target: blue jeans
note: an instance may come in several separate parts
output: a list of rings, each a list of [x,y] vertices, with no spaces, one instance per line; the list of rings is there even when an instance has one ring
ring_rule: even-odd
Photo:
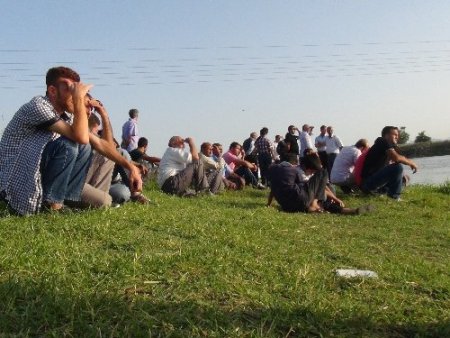
[[[256,186],[258,182],[255,176],[249,168],[242,166],[235,170],[235,172],[236,174],[244,178],[247,184],[251,184],[252,186]]]
[[[399,163],[394,163],[396,164],[391,164],[384,167],[372,175],[364,179],[363,186],[362,184],[363,191],[369,192],[372,191],[379,191],[382,189],[386,191],[388,196],[392,198],[397,198],[401,195],[402,188],[403,166]]]
[[[43,201],[49,203],[62,203],[66,200],[75,201],[80,201],[80,196],[91,161],[91,144],[81,145],[62,136],[57,139],[48,143],[43,152],[41,162],[41,168],[43,195]]]

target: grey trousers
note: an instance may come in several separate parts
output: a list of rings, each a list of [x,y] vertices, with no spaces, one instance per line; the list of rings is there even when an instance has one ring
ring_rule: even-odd
[[[183,195],[188,189],[192,187],[196,192],[203,191],[209,189],[209,185],[204,169],[203,162],[198,160],[194,160],[193,162],[187,165],[185,169],[181,171],[177,174],[168,178],[164,183],[162,187],[162,191],[169,194]]]
[[[86,179],[81,195],[81,201],[83,206],[96,208],[101,207],[109,207],[112,202],[112,198],[108,193],[111,185],[112,175],[115,163],[97,152],[94,152],[92,159],[91,165],[88,171]]]

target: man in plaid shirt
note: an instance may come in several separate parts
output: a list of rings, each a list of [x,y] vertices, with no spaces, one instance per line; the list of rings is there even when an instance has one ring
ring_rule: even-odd
[[[134,188],[140,190],[142,183],[137,169],[118,155],[113,144],[90,134],[88,127],[89,108],[93,108],[88,92],[92,86],[82,83],[78,74],[68,67],[55,67],[48,71],[46,77],[47,92],[45,96],[37,96],[20,108],[6,127],[0,142],[0,197],[5,200],[13,211],[21,215],[28,215],[40,211],[42,204],[52,210],[60,210],[63,206],[64,201],[80,202],[80,196],[91,157],[91,147],[108,157],[130,168]]]

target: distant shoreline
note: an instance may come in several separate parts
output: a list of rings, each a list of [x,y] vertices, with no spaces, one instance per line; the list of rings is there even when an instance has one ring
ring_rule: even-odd
[[[417,158],[424,157],[439,156],[450,155],[450,139],[445,141],[434,141],[418,143],[410,144],[400,145],[400,150],[403,155],[410,158]]]

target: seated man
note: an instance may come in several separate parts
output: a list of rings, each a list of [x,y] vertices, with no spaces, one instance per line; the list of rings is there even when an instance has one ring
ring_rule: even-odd
[[[210,186],[210,190],[214,193],[216,193],[224,189],[225,185],[222,179],[224,169],[219,162],[215,161],[212,156],[212,145],[208,142],[204,142],[201,146],[201,151],[199,154],[200,161],[202,161],[207,178]]]
[[[147,155],[146,153],[148,149],[148,141],[146,137],[142,137],[138,139],[137,148],[129,152],[131,158],[133,162],[138,163],[145,166],[148,172],[147,174],[142,177],[145,179],[147,179],[155,174],[157,169],[154,167],[159,165],[161,159],[157,157]]]
[[[131,194],[129,187],[125,184],[118,182],[112,185],[112,176],[115,166],[120,166],[98,152],[94,151],[91,164],[88,171],[81,195],[81,203],[73,203],[72,206],[97,208],[104,207],[109,207],[113,203],[117,206],[131,199],[145,204],[150,201],[140,192],[136,191]],[[90,103],[95,107],[95,111],[101,116],[103,123],[102,135],[108,135],[110,126],[108,116],[103,106],[97,106],[98,103]],[[99,137],[100,120],[96,114],[91,114],[88,121],[90,132]],[[124,158],[129,162],[131,158]]]
[[[265,189],[265,186],[258,182],[255,176],[253,175],[252,170],[256,170],[258,168],[255,164],[248,161],[244,160],[240,157],[242,146],[237,142],[232,142],[227,153],[223,154],[223,158],[230,167],[233,172],[240,176],[244,178],[247,184],[251,184],[254,188],[261,189]]]
[[[157,165],[160,163],[161,159],[157,157],[147,155],[146,152],[148,148],[148,140],[144,137],[142,137],[138,139],[137,148],[129,152],[132,160],[135,162],[140,163],[146,161],[152,165]]]
[[[289,212],[322,212],[326,203],[328,204],[327,211],[345,214],[360,214],[368,211],[372,208],[367,206],[356,209],[345,208],[344,203],[334,195],[334,193],[327,187],[328,177],[327,170],[322,168],[319,157],[316,153],[307,153],[303,158],[303,168],[304,172],[297,167],[297,157],[294,153],[289,155],[289,162],[285,161],[274,165],[269,169],[269,173],[272,183],[267,206],[271,205],[273,198],[275,198],[282,210]]]
[[[195,195],[199,192],[209,191],[209,185],[204,170],[203,163],[199,159],[198,152],[193,139],[189,137],[185,139],[179,136],[173,136],[169,141],[168,146],[161,160],[158,172],[157,182],[162,191],[166,193],[189,197]],[[189,144],[189,152],[184,151],[184,143]],[[190,187],[193,187],[195,191],[190,190]]]
[[[222,180],[226,188],[230,190],[239,190],[245,188],[245,180],[240,176],[234,173],[233,171],[225,161],[222,156],[223,149],[221,143],[214,143],[212,147],[212,156],[213,160],[217,162],[222,169],[223,173]]]
[[[381,137],[376,138],[373,146],[368,150],[362,169],[362,191],[369,192],[385,193],[390,197],[399,201],[403,185],[403,164],[410,166],[414,174],[417,170],[417,166],[413,161],[399,154],[397,150],[397,143],[399,135],[399,131],[397,127],[391,126],[387,126],[382,129]]]
[[[86,106],[86,94],[92,86],[81,83],[79,75],[70,68],[56,67],[49,70],[46,76],[47,91],[45,96],[37,96],[19,109],[5,129],[0,144],[0,194],[14,212],[24,216],[41,210],[42,205],[51,210],[62,209],[64,201],[79,201],[91,157],[91,147],[111,159],[119,162],[130,169],[133,189],[140,190],[142,183],[137,170],[132,164],[118,158],[117,152],[107,141],[101,140],[89,133],[88,124],[89,111]]]
[[[358,188],[354,177],[353,172],[356,162],[360,155],[369,149],[368,142],[366,139],[361,139],[356,142],[356,144],[351,146],[343,147],[340,152],[336,157],[334,164],[332,168],[330,179],[331,183],[340,186],[344,193],[349,193]]]

